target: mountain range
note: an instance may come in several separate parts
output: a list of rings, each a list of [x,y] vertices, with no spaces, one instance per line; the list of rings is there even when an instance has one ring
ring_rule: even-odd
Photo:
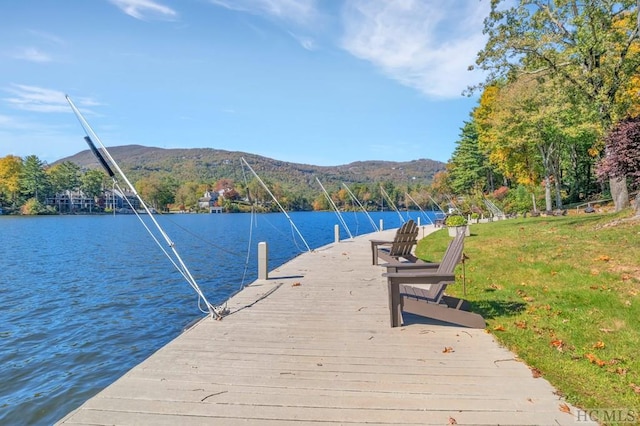
[[[445,164],[436,160],[422,159],[405,162],[379,161],[360,161],[338,166],[319,166],[286,162],[248,153],[208,148],[176,149],[168,149],[135,145],[108,147],[109,152],[132,182],[153,174],[168,175],[180,182],[200,182],[213,183],[220,179],[230,179],[236,182],[250,181],[254,178],[242,160],[243,158],[264,181],[277,182],[285,187],[303,192],[312,188],[317,191],[318,187],[316,177],[325,186],[340,186],[343,182],[348,185],[356,183],[368,184],[390,182],[397,186],[429,184],[436,172],[444,170]],[[54,164],[66,161],[74,162],[83,168],[99,168],[100,164],[89,149],[59,160]]]

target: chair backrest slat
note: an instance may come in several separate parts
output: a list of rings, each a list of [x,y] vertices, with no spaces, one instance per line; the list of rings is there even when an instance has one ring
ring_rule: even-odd
[[[417,242],[418,228],[416,224],[413,220],[409,220],[402,225],[398,230],[395,236],[389,251],[389,255],[395,257],[401,257],[405,255],[410,254],[413,247]]]
[[[462,256],[464,245],[464,239],[465,235],[464,232],[459,232],[450,243],[437,270],[439,274],[440,273],[450,274],[454,272],[455,268],[458,263],[462,258]]]

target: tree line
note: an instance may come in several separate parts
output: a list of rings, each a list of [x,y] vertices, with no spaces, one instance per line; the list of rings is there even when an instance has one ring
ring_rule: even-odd
[[[327,195],[319,189],[311,193],[308,188],[290,187],[282,182],[266,178],[262,179],[267,189],[255,178],[242,182],[235,182],[227,177],[214,181],[180,181],[168,173],[158,172],[138,178],[134,183],[135,189],[148,204],[159,211],[209,211],[200,204],[205,193],[214,193],[217,197],[216,205],[222,206],[229,212],[257,211],[266,212],[280,210],[273,198],[288,211],[320,210],[331,210],[334,205],[341,210],[358,210],[363,208],[370,211],[390,209],[423,209],[438,210],[439,204],[430,194],[431,187],[427,184],[399,185],[389,182],[372,184],[360,183],[353,184],[349,187],[327,187]],[[100,169],[84,169],[72,162],[68,161],[50,166],[33,154],[24,158],[8,155],[0,159],[0,206],[7,212],[26,214],[45,214],[66,213],[56,201],[67,194],[80,192],[94,201],[91,212],[96,212],[105,206],[106,191],[113,189],[113,181]],[[82,212],[81,207],[73,213]],[[446,199],[439,202],[447,203]]]

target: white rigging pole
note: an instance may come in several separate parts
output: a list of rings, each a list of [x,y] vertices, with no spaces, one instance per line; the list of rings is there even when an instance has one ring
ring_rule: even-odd
[[[378,226],[375,223],[371,217],[366,210],[347,185],[343,182],[343,186],[345,187],[352,199],[356,202],[367,217],[375,231],[378,232],[379,230]]]
[[[316,181],[320,186],[326,198],[330,204],[333,208],[339,221],[349,236],[350,239],[353,239],[353,236],[350,231],[341,214],[336,205],[329,195],[325,188],[318,178],[316,176]]]
[[[387,200],[390,206],[395,210],[399,217],[401,221],[401,223],[405,223],[405,220],[393,202],[388,194],[380,184],[380,190],[383,195]]]
[[[281,205],[276,198],[271,192],[267,186],[262,180],[259,176],[247,162],[242,156],[241,158],[242,162],[244,163],[256,178],[263,188],[264,188],[287,218],[293,228],[301,239],[305,245],[308,251],[311,252],[311,249],[302,235],[291,218],[286,211]]]
[[[407,193],[404,194],[418,207],[418,208],[424,217],[433,225],[434,223],[428,215],[426,215],[426,214],[418,203]]]
[[[183,261],[176,248],[174,243],[162,228],[156,220],[153,214],[137,191],[108,151],[104,145],[67,94],[66,99],[71,107],[81,126],[87,135],[85,139],[94,153],[98,158],[107,172],[113,180],[114,185],[125,195],[117,181],[115,175],[101,154],[104,154],[126,184],[131,192],[135,195],[139,202],[157,230],[170,248],[173,254],[173,259],[162,246],[142,218],[138,215],[137,211],[133,209],[147,231],[159,246],[176,268],[197,293],[199,300],[199,306],[201,300],[205,305],[206,311],[200,307],[203,312],[210,314],[212,318],[220,318],[221,314],[214,306],[209,303],[189,270]],[[98,151],[93,144],[94,139],[100,147],[101,151]]]

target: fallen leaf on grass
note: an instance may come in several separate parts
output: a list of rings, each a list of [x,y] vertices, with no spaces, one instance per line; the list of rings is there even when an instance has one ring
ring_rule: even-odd
[[[551,341],[551,345],[557,349],[559,351],[563,351],[564,346],[564,342],[560,339],[556,339],[556,340]]]
[[[561,403],[559,407],[559,410],[566,413],[571,413],[571,409],[570,408],[566,403]]]
[[[451,347],[445,347],[442,352],[445,353],[450,353],[455,352],[453,348]]]
[[[536,368],[531,368],[531,370],[533,378],[538,378],[542,377],[542,374],[540,370]]]
[[[640,394],[640,386],[637,385],[633,383],[631,383],[630,386],[635,393]]]
[[[593,346],[593,348],[598,349],[604,349],[605,347],[605,343],[601,341],[597,341]]]
[[[522,320],[518,321],[517,321],[514,323],[517,328],[522,329],[527,329],[527,325],[526,321]]]
[[[600,359],[593,354],[589,353],[588,352],[585,356],[590,362],[590,363],[598,365],[600,367],[604,367],[602,366],[606,365],[606,362]]]
[[[607,255],[600,255],[594,260],[607,262],[611,260],[611,257]]]
[[[505,329],[503,325],[498,325],[496,326],[495,326],[493,330],[496,331],[505,331]]]

